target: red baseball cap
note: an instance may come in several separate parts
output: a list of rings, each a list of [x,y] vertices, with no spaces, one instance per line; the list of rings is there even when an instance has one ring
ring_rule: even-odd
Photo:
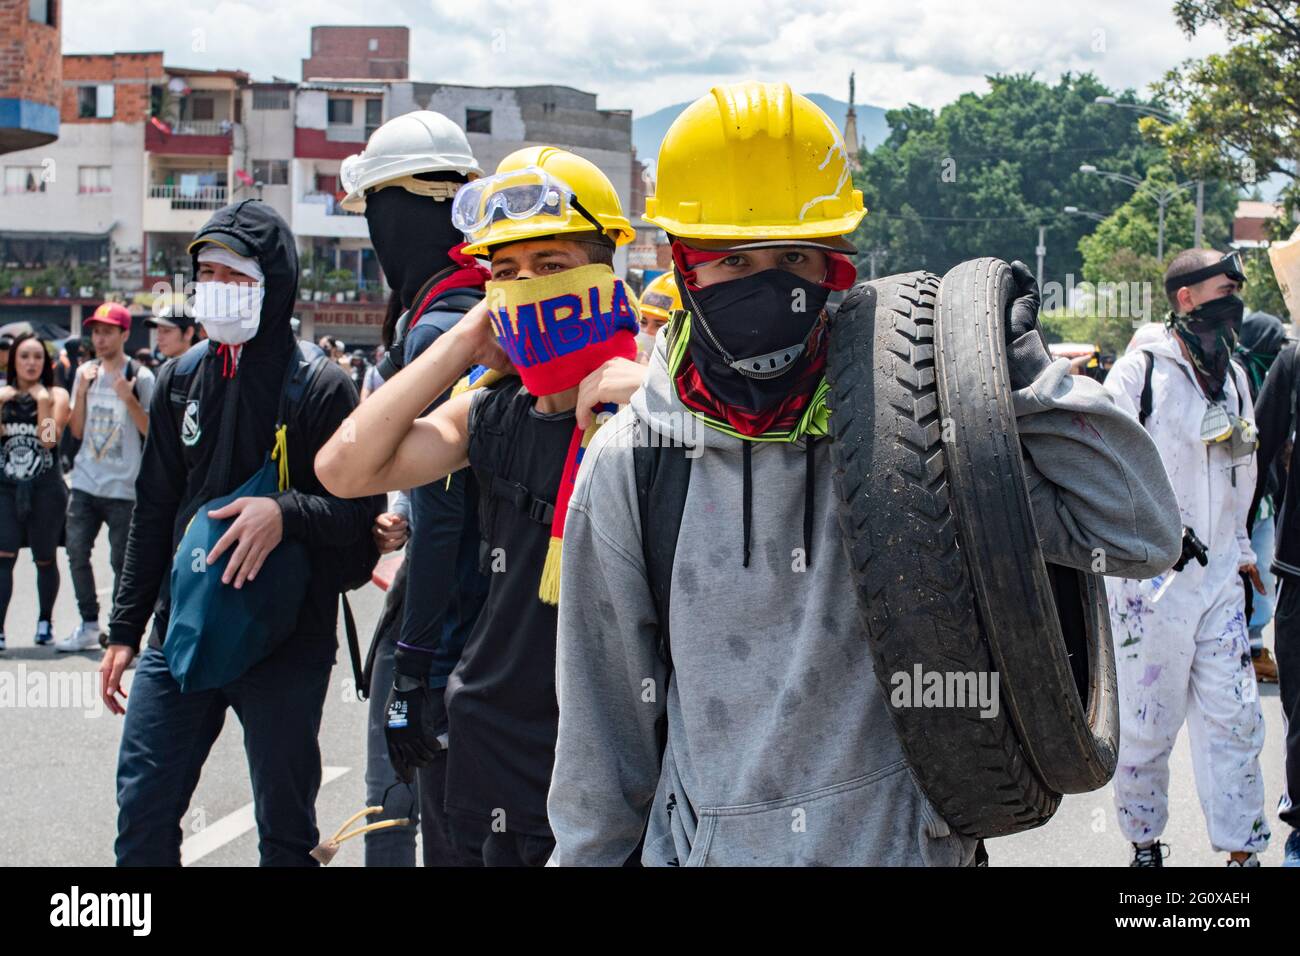
[[[129,331],[131,327],[131,315],[127,308],[118,303],[106,302],[98,307],[90,318],[85,320],[85,324],[96,322],[118,326]]]

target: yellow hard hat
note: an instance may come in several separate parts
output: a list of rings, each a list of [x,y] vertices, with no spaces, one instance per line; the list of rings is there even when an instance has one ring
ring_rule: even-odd
[[[614,185],[595,164],[569,151],[549,146],[533,146],[514,151],[500,162],[494,175],[474,181],[458,190],[453,206],[453,223],[466,234],[467,244],[463,251],[468,255],[486,256],[491,248],[509,243],[552,236],[600,231],[619,246],[633,241],[636,233],[624,214]]]
[[[670,312],[683,308],[674,272],[670,270],[655,277],[644,289],[640,297],[641,313],[665,322],[670,319]]]
[[[657,159],[657,192],[646,201],[646,218],[673,236],[707,243],[751,239],[815,240],[846,235],[854,230],[865,214],[861,191],[853,188],[848,152],[843,137],[827,115],[806,97],[792,93],[788,84],[751,81],[715,87],[681,113],[666,133]]]

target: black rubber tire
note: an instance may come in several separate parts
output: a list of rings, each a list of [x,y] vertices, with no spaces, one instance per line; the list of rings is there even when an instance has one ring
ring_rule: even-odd
[[[933,327],[938,277],[919,272],[865,282],[851,289],[832,324],[828,369],[831,445],[838,516],[848,556],[859,614],[868,636],[876,674],[911,769],[934,807],[955,831],[978,839],[1005,835],[1043,825],[1054,813],[1061,799],[1037,778],[1022,750],[1004,705],[992,717],[980,717],[979,707],[895,707],[895,674],[912,675],[917,664],[926,672],[988,674],[995,669],[976,614],[971,580],[951,510],[935,378]]]
[[[964,262],[947,273],[939,288],[935,335],[938,401],[945,421],[945,448],[952,502],[987,640],[1002,681],[1002,691],[1026,754],[1041,780],[1056,792],[1073,793],[1095,790],[1109,782],[1117,762],[1119,720],[1114,661],[1104,587],[1099,575],[1045,564],[1027,489],[1007,364],[1004,327],[1013,287],[1010,267],[1000,259],[984,258]]]

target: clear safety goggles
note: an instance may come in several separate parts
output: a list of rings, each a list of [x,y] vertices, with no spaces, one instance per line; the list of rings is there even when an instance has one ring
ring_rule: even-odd
[[[531,166],[476,180],[460,187],[456,194],[452,208],[452,223],[471,241],[478,241],[486,235],[492,223],[500,219],[524,220],[541,216],[553,216],[558,220],[566,218],[571,208],[589,220],[597,231],[603,231],[603,227],[581,204],[571,188],[539,167]]]

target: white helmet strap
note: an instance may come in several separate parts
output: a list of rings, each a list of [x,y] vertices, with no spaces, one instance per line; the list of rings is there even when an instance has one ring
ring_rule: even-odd
[[[439,180],[426,180],[418,178],[414,175],[408,175],[377,185],[372,191],[389,187],[399,186],[416,195],[434,199],[436,201],[445,201],[454,198],[457,191],[464,184],[460,182]]]

